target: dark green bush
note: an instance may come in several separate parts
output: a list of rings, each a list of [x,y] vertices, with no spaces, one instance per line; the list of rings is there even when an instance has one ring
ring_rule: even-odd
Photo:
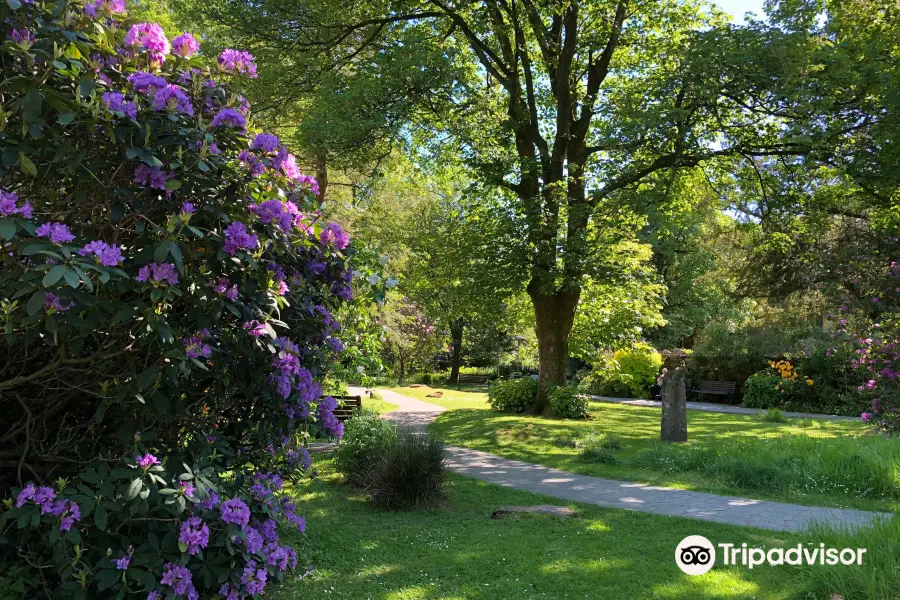
[[[399,433],[393,441],[385,448],[368,484],[368,489],[371,494],[372,501],[376,506],[389,510],[406,510],[414,508],[434,506],[440,502],[443,497],[443,484],[446,478],[446,449],[443,441],[430,435],[406,431]]]
[[[361,487],[367,487],[371,480],[374,470],[386,451],[397,439],[396,429],[390,422],[380,419],[376,413],[364,410],[345,423],[345,432],[335,456],[336,469],[342,473],[349,484]]]
[[[599,432],[592,432],[575,441],[575,446],[579,451],[579,458],[584,461],[606,464],[615,464],[619,461],[615,455],[615,451],[621,449],[622,445],[621,439],[618,436],[606,434]]]
[[[549,402],[554,415],[565,418],[582,419],[586,417],[588,413],[588,400],[578,395],[574,388],[566,386],[556,386],[549,391]]]
[[[494,410],[519,413],[523,412],[535,401],[538,391],[538,380],[529,377],[519,379],[503,381],[498,381],[492,384],[488,392],[489,402]]]

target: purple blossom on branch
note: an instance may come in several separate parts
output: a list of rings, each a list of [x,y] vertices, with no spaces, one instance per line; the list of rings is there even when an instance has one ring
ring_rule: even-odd
[[[235,221],[230,224],[224,231],[225,238],[223,246],[223,250],[234,256],[238,250],[242,248],[247,249],[254,249],[258,247],[258,239],[256,234],[250,234],[243,222]]]
[[[331,222],[323,229],[320,235],[320,242],[324,245],[331,245],[340,250],[346,248],[349,243],[349,236],[337,223]]]
[[[186,552],[192,556],[198,554],[200,550],[207,547],[210,533],[208,526],[198,517],[191,517],[182,524],[178,540],[180,544],[187,546]]]
[[[108,15],[123,13],[126,11],[125,0],[95,0],[94,2],[86,4],[84,8],[85,12],[89,17],[94,18],[98,13],[102,13]]]
[[[268,133],[259,133],[252,141],[250,148],[254,150],[258,150],[267,153],[271,153],[277,151],[280,145],[280,141],[276,135]]]
[[[45,310],[49,311],[52,309],[58,312],[65,312],[74,306],[76,302],[71,301],[69,305],[63,306],[57,296],[47,291],[45,294],[44,306]]]
[[[142,469],[147,470],[152,466],[161,464],[158,458],[153,455],[147,452],[146,454],[142,456],[138,455],[135,459],[137,463]]]
[[[230,49],[224,49],[217,60],[220,70],[227,72],[245,74],[251,78],[257,78],[257,73],[253,55],[247,52]]]
[[[144,94],[148,94],[165,87],[169,84],[163,77],[147,72],[139,71],[129,75],[127,79],[134,87],[136,91]]]
[[[209,334],[207,330],[202,330],[183,340],[187,357],[192,359],[203,358],[207,358],[211,356],[211,347],[203,341]]]
[[[141,185],[147,185],[152,188],[162,191],[166,191],[166,184],[167,180],[173,177],[173,174],[165,171],[160,167],[150,167],[142,162],[136,168],[134,174],[134,182]]]
[[[156,286],[160,286],[165,284],[172,285],[177,285],[179,280],[175,266],[170,263],[159,264],[155,262],[150,265],[141,267],[138,274],[134,279],[139,282],[148,282]]]
[[[233,498],[222,503],[219,507],[222,521],[226,523],[232,523],[242,526],[246,526],[249,521],[250,515],[249,507],[240,498]]]
[[[102,96],[102,100],[107,109],[114,112],[121,112],[130,118],[135,119],[137,115],[137,103],[126,101],[124,95],[119,92],[113,92],[107,91]]]
[[[266,328],[265,324],[261,323],[257,320],[250,320],[252,321],[245,322],[243,326],[248,332],[252,337],[260,337],[266,333]]]
[[[188,58],[199,50],[199,44],[194,36],[190,32],[185,32],[171,40],[174,53],[184,58]]]
[[[153,110],[160,111],[180,112],[190,116],[194,116],[194,109],[188,96],[179,86],[173,84],[169,84],[155,92],[153,100]]]
[[[33,215],[33,210],[31,204],[26,201],[20,206],[17,205],[19,197],[15,192],[9,192],[4,189],[0,188],[0,215],[5,216],[12,216],[16,214],[20,214],[26,219],[31,219]]]
[[[191,572],[184,566],[170,562],[166,564],[160,583],[171,588],[176,596],[187,595],[189,598],[198,596],[193,586]]]
[[[109,245],[100,240],[93,240],[78,251],[81,256],[85,256],[94,255],[97,263],[106,266],[115,266],[120,264],[125,260],[120,247],[113,245]]]
[[[118,559],[113,559],[115,563],[117,570],[125,570],[129,567],[132,557],[134,549],[133,545],[128,548],[128,550],[124,556]]]
[[[246,125],[246,117],[240,112],[232,108],[228,108],[227,107],[219,110],[212,120],[210,126],[213,127],[218,127],[223,126],[244,129]]]
[[[147,52],[149,58],[152,63],[161,64],[172,48],[162,28],[157,23],[139,23],[132,26],[127,33],[124,40],[124,46],[131,48],[144,48]]]
[[[52,244],[59,244],[72,241],[75,237],[66,225],[57,222],[45,223],[39,226],[35,231],[36,237],[49,237]]]

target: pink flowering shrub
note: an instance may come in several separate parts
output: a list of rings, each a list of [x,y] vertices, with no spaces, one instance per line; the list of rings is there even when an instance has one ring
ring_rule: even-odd
[[[222,597],[232,600],[257,596],[305,562],[280,536],[305,529],[302,511],[285,492],[285,484],[310,472],[311,460],[303,445],[309,437],[342,435],[343,425],[334,416],[335,400],[323,396],[320,381],[343,350],[336,316],[350,299],[354,250],[340,226],[326,222],[314,207],[315,180],[299,171],[296,159],[275,136],[254,131],[252,111],[235,86],[257,73],[250,54],[231,50],[207,61],[190,33],[170,41],[155,23],[130,23],[122,0],[98,0],[89,4],[10,3],[2,50],[4,130],[0,133],[0,319],[3,333],[0,355],[0,498],[0,573],[25,573],[22,597],[188,599]]]

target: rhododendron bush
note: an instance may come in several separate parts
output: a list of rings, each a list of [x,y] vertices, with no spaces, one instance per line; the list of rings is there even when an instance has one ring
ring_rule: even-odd
[[[333,313],[351,297],[352,249],[343,230],[314,208],[315,180],[301,173],[293,155],[276,136],[254,130],[251,108],[237,90],[242,79],[257,76],[252,55],[231,48],[209,59],[198,54],[197,39],[188,32],[169,41],[158,24],[129,22],[123,0],[89,2],[4,2],[0,131],[0,318],[3,330],[0,363],[0,493],[6,499],[0,520],[0,582],[23,597],[96,598],[246,598],[308,565],[281,537],[305,529],[302,511],[285,493],[285,486],[312,468],[304,443],[311,436],[340,437],[343,425],[332,414],[337,402],[323,394],[319,381],[342,347]]]

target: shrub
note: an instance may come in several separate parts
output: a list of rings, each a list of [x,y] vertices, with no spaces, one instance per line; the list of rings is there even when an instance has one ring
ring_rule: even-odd
[[[618,462],[614,452],[622,447],[621,439],[617,435],[604,434],[600,432],[592,432],[575,441],[575,447],[580,450],[579,458],[587,462],[594,462],[606,464],[614,464]]]
[[[406,431],[400,433],[386,448],[374,471],[368,487],[373,502],[376,506],[390,510],[406,510],[419,507],[427,507],[437,505],[443,497],[443,484],[446,478],[446,451],[444,441],[429,435]]]
[[[574,388],[566,386],[556,386],[549,390],[549,402],[554,415],[565,418],[582,419],[586,417],[588,413],[588,400],[578,395]]]
[[[765,412],[760,415],[760,420],[764,421],[764,422],[781,423],[787,422],[787,418],[784,413],[784,412],[777,408],[770,408]]]
[[[0,367],[0,404],[5,422],[0,488],[13,491],[0,520],[0,573],[40,570],[39,581],[24,579],[24,594],[59,598],[196,597],[256,595],[297,564],[294,550],[279,543],[281,527],[303,530],[304,522],[282,489],[284,480],[303,476],[311,461],[300,444],[307,434],[340,437],[342,426],[334,417],[335,399],[322,396],[319,382],[341,346],[332,313],[351,297],[352,249],[339,226],[318,221],[315,180],[300,173],[293,156],[272,134],[253,135],[250,108],[235,87],[255,69],[249,54],[227,50],[213,71],[202,56],[191,56],[193,38],[180,36],[174,53],[159,26],[125,22],[116,2],[10,2],[4,17],[1,67],[4,84],[0,208],[0,309],[5,341]]]
[[[488,391],[489,402],[494,410],[519,413],[524,412],[536,399],[538,391],[538,381],[530,377],[525,377],[520,379],[494,382],[490,387]]]
[[[378,414],[365,409],[345,423],[345,431],[335,455],[336,469],[343,474],[348,483],[361,487],[368,486],[375,468],[389,446],[395,442],[397,435],[396,428],[389,422],[379,418]]]
[[[594,370],[579,383],[579,390],[585,393],[605,396],[642,398],[647,396],[650,388],[655,382],[662,364],[662,355],[646,344],[637,344],[633,348],[618,350],[613,355],[594,365]]]
[[[745,394],[743,398],[743,405],[750,408],[767,409],[776,407],[780,405],[782,401],[781,394],[776,386],[781,382],[781,376],[767,372],[761,372],[753,375],[747,382]]]

